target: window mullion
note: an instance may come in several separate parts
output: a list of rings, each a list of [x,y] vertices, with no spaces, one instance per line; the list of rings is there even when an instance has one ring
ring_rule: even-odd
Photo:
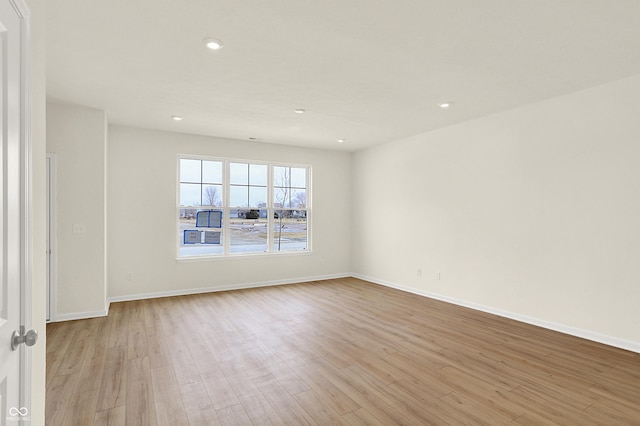
[[[204,188],[203,181],[204,176],[203,173],[203,162],[204,161],[200,160],[200,183],[199,181],[200,187],[200,200],[199,205],[202,206],[203,202],[204,195],[203,192]]]
[[[248,162],[247,164],[247,198],[246,203],[247,201],[247,207],[249,208],[251,207],[250,200],[250,183],[251,185],[250,176],[250,170],[251,166]]]
[[[225,160],[223,164],[223,230],[223,249],[224,255],[230,255],[230,206],[229,208],[230,200],[230,165],[229,161]]]
[[[306,168],[305,175],[305,207],[306,233],[307,243],[306,247],[309,252],[312,246],[312,240],[311,236],[312,223],[311,225],[312,218],[312,214],[310,213],[311,205],[311,200],[309,188],[311,188],[311,173],[309,168]]]
[[[267,229],[267,242],[268,246],[267,251],[269,253],[273,252],[274,236],[274,225],[275,227],[274,218],[275,210],[273,196],[274,188],[273,175],[274,165],[269,165],[267,171]]]

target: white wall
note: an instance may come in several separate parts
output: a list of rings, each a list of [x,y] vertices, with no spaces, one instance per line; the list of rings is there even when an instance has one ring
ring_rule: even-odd
[[[104,111],[72,105],[65,105],[48,102],[47,107],[47,152],[56,153],[57,185],[56,191],[57,225],[57,304],[55,308],[55,319],[75,318],[83,316],[95,316],[105,313],[106,283],[106,204],[106,117]],[[74,228],[75,224],[83,227],[78,234]]]
[[[350,226],[351,211],[350,174],[351,153],[307,149],[261,143],[138,129],[110,125],[108,155],[108,296],[117,300],[175,292],[187,292],[193,289],[218,289],[265,283],[276,283],[349,274],[351,265]],[[178,263],[176,259],[176,187],[178,154],[191,154],[263,161],[276,161],[311,165],[313,177],[313,208],[312,213],[313,253],[309,255],[268,256]]]
[[[356,273],[389,284],[520,317],[640,351],[640,165],[640,77],[635,77],[379,146],[353,155],[353,268]]]

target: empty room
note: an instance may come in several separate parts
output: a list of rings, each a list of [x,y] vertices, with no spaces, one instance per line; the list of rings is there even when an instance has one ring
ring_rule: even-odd
[[[640,119],[640,4],[632,1],[311,1],[131,0],[127,1],[27,0],[30,13],[31,168],[27,167],[32,199],[29,266],[31,327],[40,331],[37,344],[21,331],[20,350],[30,362],[20,405],[7,405],[8,419],[51,425],[265,425],[269,424],[420,425],[640,425]]]

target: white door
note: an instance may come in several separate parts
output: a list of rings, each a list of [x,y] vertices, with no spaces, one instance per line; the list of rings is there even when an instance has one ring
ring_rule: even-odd
[[[25,98],[27,80],[25,76],[23,56],[25,52],[23,44],[28,36],[25,18],[27,11],[23,3],[18,4],[18,0],[0,0],[0,138],[2,138],[2,149],[0,153],[0,190],[2,194],[2,204],[0,208],[0,233],[2,242],[0,249],[0,425],[28,423],[28,407],[24,406],[21,372],[25,365],[22,361],[25,349],[23,343],[12,349],[13,332],[20,329],[22,312],[21,291],[26,267],[24,234],[27,224],[25,220],[24,202],[25,192],[23,176],[27,134],[26,127]]]

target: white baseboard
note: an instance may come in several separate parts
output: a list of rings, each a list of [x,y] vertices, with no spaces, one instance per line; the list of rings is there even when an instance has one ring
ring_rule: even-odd
[[[219,286],[176,290],[127,295],[121,296],[116,296],[108,298],[108,303],[158,298],[165,297],[177,296],[225,291],[274,286],[326,280],[343,278],[352,276],[351,272],[340,274],[327,275],[308,277],[296,278],[285,280],[275,280],[258,282],[234,284]]]
[[[102,317],[108,316],[108,312],[109,308],[107,305],[104,310],[98,311],[79,312],[75,313],[58,314],[48,322],[59,322],[76,320],[93,318]]]
[[[556,331],[566,334],[638,353],[640,353],[640,343],[600,334],[591,331],[568,326],[539,319],[474,303],[429,292],[366,276],[359,274],[352,274],[353,277],[377,284],[426,297],[488,313],[515,320],[521,322]]]

